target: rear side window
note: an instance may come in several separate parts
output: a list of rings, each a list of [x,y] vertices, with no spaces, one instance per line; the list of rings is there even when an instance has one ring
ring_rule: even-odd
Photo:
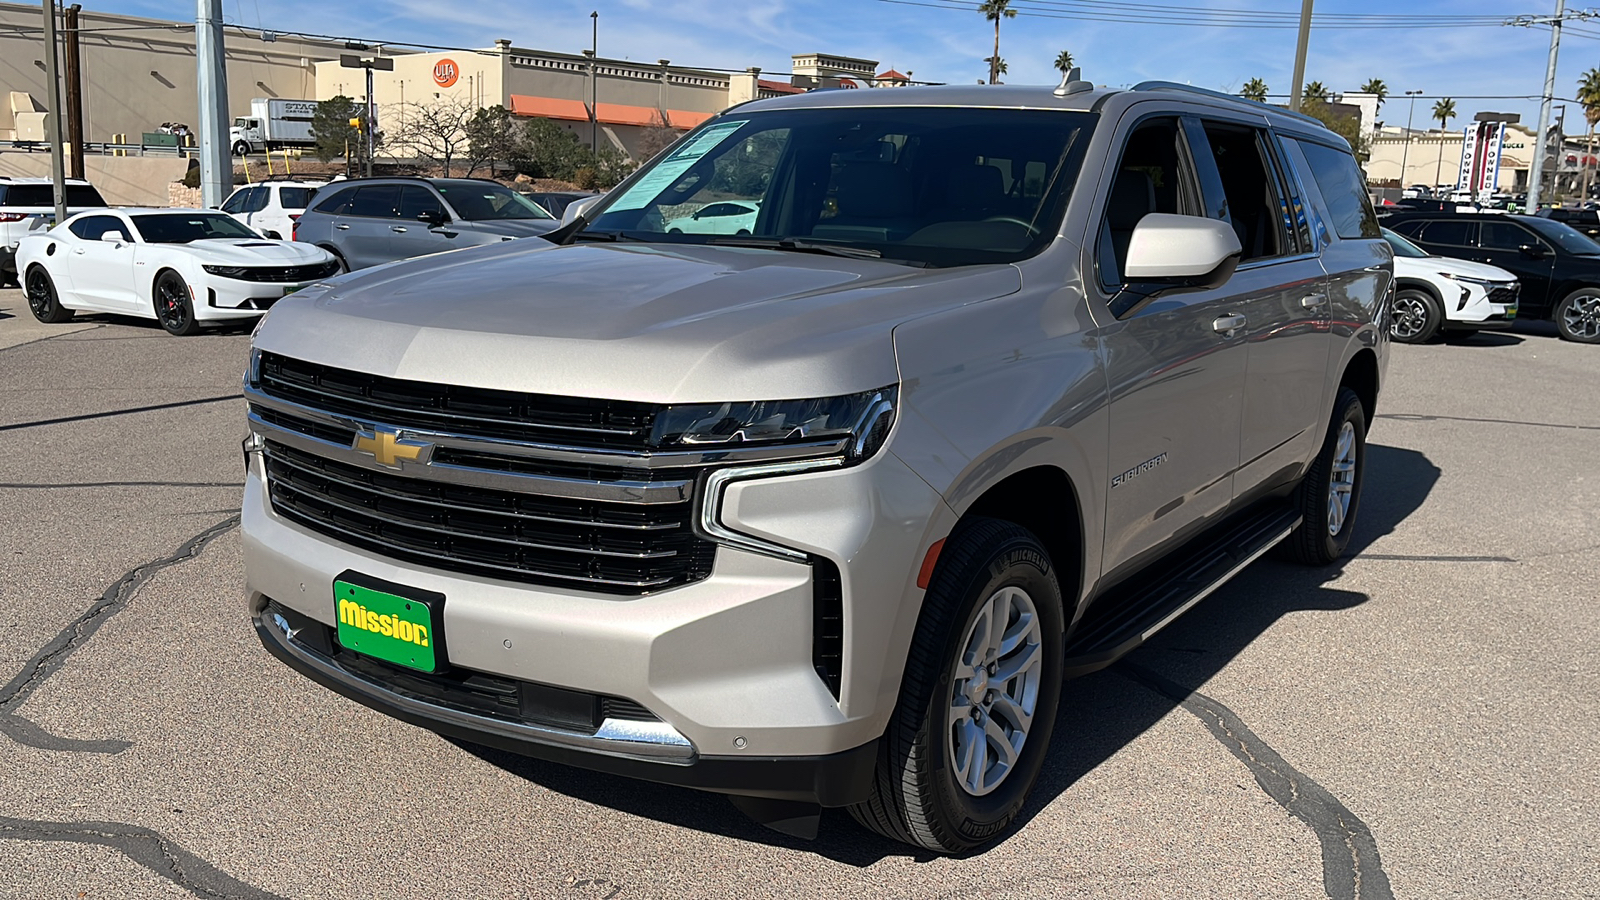
[[[399,215],[402,219],[415,220],[424,213],[444,214],[443,206],[430,189],[419,185],[405,185],[402,190]]]
[[[347,213],[358,189],[352,187],[335,192],[317,204],[314,211],[335,215]]]
[[[359,188],[348,211],[349,215],[366,217],[391,218],[396,217],[399,204],[399,185],[368,185]]]
[[[106,232],[113,231],[121,233],[126,237],[128,230],[120,219],[114,216],[105,216],[95,215],[76,220],[67,227],[73,234],[81,239],[89,241],[98,241]]]
[[[1450,221],[1436,220],[1426,224],[1421,235],[1422,240],[1432,243],[1457,246],[1469,246],[1469,231],[1470,223],[1462,221]]]
[[[1343,239],[1381,238],[1381,231],[1362,175],[1353,156],[1340,150],[1307,141],[1297,141],[1310,166],[1312,175],[1328,207],[1334,231]]]
[[[285,209],[303,209],[307,207],[313,194],[313,190],[309,188],[297,187],[279,187],[279,194],[280,206]]]
[[[13,184],[5,187],[0,195],[0,207],[21,207],[52,208],[54,204],[52,186],[48,184]],[[93,186],[69,184],[65,186],[65,203],[70,208],[85,209],[103,207],[107,205]]]

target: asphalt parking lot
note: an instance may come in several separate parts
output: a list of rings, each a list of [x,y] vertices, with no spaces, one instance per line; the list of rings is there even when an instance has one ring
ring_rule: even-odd
[[[245,614],[237,519],[241,474],[243,330],[176,340],[151,323],[92,316],[50,327],[34,323],[18,290],[0,291],[0,772],[0,896],[21,898],[1038,897],[1488,898],[1600,896],[1600,630],[1595,619],[1600,539],[1600,348],[1564,343],[1543,323],[1457,345],[1396,346],[1372,439],[1354,558],[1325,571],[1262,560],[1115,668],[1068,684],[1047,772],[1021,829],[989,852],[962,859],[936,858],[878,839],[835,810],[813,843],[754,827],[720,797],[599,776],[451,742],[336,697],[278,664],[258,645]]]

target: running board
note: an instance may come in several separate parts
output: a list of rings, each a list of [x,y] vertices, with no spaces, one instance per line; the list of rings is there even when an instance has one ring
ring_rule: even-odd
[[[1080,621],[1070,636],[1065,659],[1065,677],[1085,675],[1111,665],[1210,594],[1297,529],[1303,517],[1280,500],[1236,517],[1155,565],[1097,599],[1085,619]]]

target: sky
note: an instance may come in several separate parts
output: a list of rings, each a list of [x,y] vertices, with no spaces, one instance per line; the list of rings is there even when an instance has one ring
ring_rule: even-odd
[[[473,0],[449,4],[425,0],[224,0],[225,21],[253,27],[358,38],[370,42],[490,48],[498,37],[530,49],[577,52],[591,46],[591,11],[597,11],[600,56],[720,69],[759,67],[776,77],[789,71],[791,54],[817,52],[867,58],[927,81],[970,84],[986,77],[994,27],[962,0],[581,0]],[[1312,27],[1305,80],[1319,80],[1334,92],[1353,91],[1372,77],[1386,81],[1392,96],[1379,115],[1389,125],[1405,124],[1408,90],[1424,91],[1415,103],[1415,127],[1424,127],[1436,97],[1456,97],[1456,130],[1482,110],[1518,112],[1529,125],[1536,119],[1550,42],[1549,27],[1503,27],[1498,20],[1521,15],[1550,16],[1555,0],[1317,0],[1316,13],[1328,23],[1380,25],[1360,28]],[[1002,22],[1000,55],[1008,63],[1007,83],[1057,83],[1054,59],[1068,49],[1088,80],[1115,87],[1161,79],[1236,93],[1250,78],[1261,77],[1273,93],[1287,95],[1291,82],[1300,0],[1014,0],[1020,17]],[[1600,64],[1600,21],[1572,22],[1563,39],[1555,87],[1556,105],[1573,96],[1581,73]],[[91,9],[186,21],[195,15],[194,0],[87,0]],[[1581,109],[1568,103],[1567,133],[1584,131]],[[1414,17],[1405,25],[1357,18],[1364,15]],[[1229,26],[1177,24],[1207,18],[1230,20]],[[1485,25],[1462,25],[1462,16],[1479,16]],[[1240,27],[1281,22],[1290,27]],[[1167,23],[1126,21],[1137,16]]]

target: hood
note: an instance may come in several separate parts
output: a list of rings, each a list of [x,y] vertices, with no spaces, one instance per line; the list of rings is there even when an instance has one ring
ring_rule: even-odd
[[[453,224],[463,229],[488,234],[495,234],[518,238],[541,235],[559,228],[562,223],[557,219],[500,219],[498,220],[458,220]]]
[[[1009,264],[928,270],[875,260],[701,245],[599,244],[556,246],[540,241],[516,241],[396,263],[339,278],[286,298],[273,307],[256,339],[259,348],[324,364],[405,379],[550,394],[665,403],[798,398],[853,393],[899,381],[891,336],[895,324],[933,312],[1012,293],[1020,289],[1020,273]]]
[[[1516,281],[1517,277],[1513,273],[1492,265],[1449,257],[1433,256],[1424,259],[1396,256],[1395,263],[1397,276],[1409,275],[1413,272],[1442,273],[1490,281]]]
[[[259,266],[292,266],[312,264],[328,261],[332,258],[328,252],[312,244],[252,238],[247,239],[231,238],[193,241],[184,246],[203,263],[215,265]]]

